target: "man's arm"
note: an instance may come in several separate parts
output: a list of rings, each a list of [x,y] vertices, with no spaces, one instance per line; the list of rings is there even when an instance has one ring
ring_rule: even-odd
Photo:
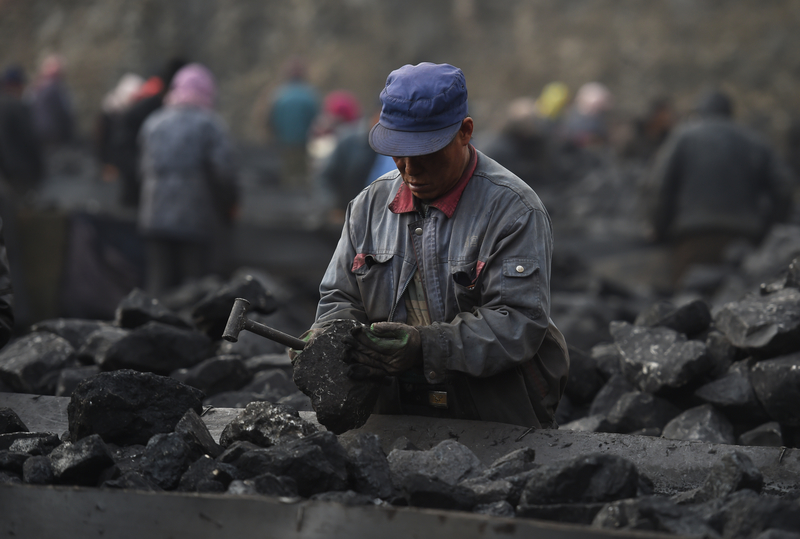
[[[436,322],[429,326],[417,328],[421,333],[425,377],[432,383],[441,383],[447,370],[463,372],[471,376],[482,377],[490,376],[529,361],[536,353],[545,337],[549,324],[550,295],[549,288],[552,247],[552,235],[549,217],[541,210],[529,210],[497,235],[492,249],[476,285],[480,290],[479,306],[472,311],[459,313],[450,323]]]
[[[352,203],[348,207],[341,236],[334,254],[320,284],[320,299],[317,310],[315,322],[311,328],[323,328],[332,320],[339,319],[353,319],[365,324],[368,322],[363,301],[356,280],[356,276],[350,271],[356,253],[351,238],[350,223]]]

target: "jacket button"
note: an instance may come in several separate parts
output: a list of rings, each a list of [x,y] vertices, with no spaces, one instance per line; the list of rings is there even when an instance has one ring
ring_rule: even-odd
[[[416,228],[414,232],[415,232],[416,235],[420,236],[424,233],[423,232],[422,228]]]
[[[518,273],[523,273],[525,270],[525,268],[521,265],[519,265],[515,268]]]
[[[430,371],[429,374],[429,378],[436,378],[436,372],[434,371]]]

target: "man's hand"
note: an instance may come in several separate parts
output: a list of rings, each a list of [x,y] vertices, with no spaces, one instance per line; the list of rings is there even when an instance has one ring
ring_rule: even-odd
[[[318,328],[311,328],[299,337],[306,343],[306,347],[320,334],[325,330]],[[296,358],[303,350],[297,350],[289,349],[288,354],[291,361],[294,362]]]
[[[349,350],[349,359],[354,362],[348,373],[351,378],[358,379],[378,378],[401,373],[422,362],[421,338],[418,331],[412,326],[400,323],[388,322],[381,322],[355,328],[351,331],[351,338],[346,340]]]

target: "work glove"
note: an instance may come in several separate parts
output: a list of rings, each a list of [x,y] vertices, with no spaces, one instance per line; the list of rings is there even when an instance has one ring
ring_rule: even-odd
[[[301,335],[300,338],[302,340],[306,343],[305,348],[319,335],[325,331],[320,328],[311,328]],[[302,350],[295,350],[290,348],[288,351],[288,354],[291,361],[294,362],[297,356],[299,356],[302,352]]]
[[[352,329],[349,337],[345,341],[348,347],[347,359],[352,363],[348,371],[348,376],[353,379],[359,380],[383,378],[401,373],[422,362],[422,350],[420,334],[415,327],[406,324],[391,322],[381,322],[366,326],[362,326]]]

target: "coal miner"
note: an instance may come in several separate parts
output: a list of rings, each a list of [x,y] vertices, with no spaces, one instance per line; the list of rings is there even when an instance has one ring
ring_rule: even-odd
[[[398,169],[384,175],[361,192],[348,206],[343,232],[320,287],[321,298],[311,336],[335,319],[353,319],[365,325],[355,328],[348,340],[349,377],[357,379],[381,379],[387,383],[373,412],[493,421],[539,428],[555,428],[554,414],[566,384],[570,364],[564,338],[549,317],[552,240],[551,220],[539,197],[526,183],[472,146],[473,120],[469,115],[465,77],[461,70],[448,64],[420,63],[392,71],[380,96],[382,107],[378,122],[368,136],[374,151],[392,157]]]

